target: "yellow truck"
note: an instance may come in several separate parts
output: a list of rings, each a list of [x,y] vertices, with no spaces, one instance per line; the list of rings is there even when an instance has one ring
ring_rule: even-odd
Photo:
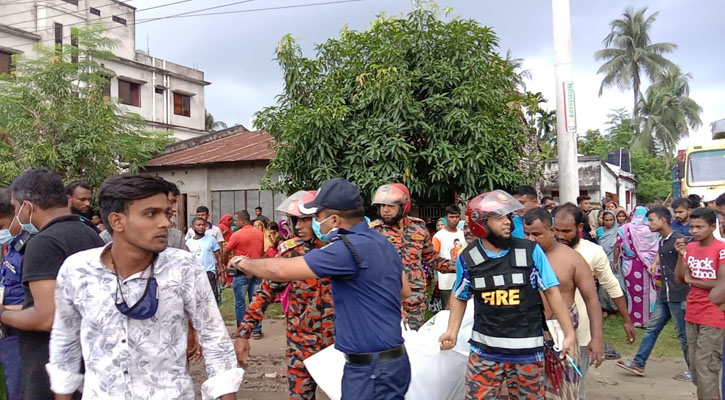
[[[692,194],[697,194],[704,200],[712,200],[721,194],[725,192],[725,118],[711,124],[713,141],[692,145],[678,152],[678,161],[673,171],[673,198],[686,197]]]

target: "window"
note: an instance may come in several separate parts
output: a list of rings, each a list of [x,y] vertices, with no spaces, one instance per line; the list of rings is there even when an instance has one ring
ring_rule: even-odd
[[[6,52],[0,51],[0,74],[9,73],[11,72],[13,68],[12,61],[12,54]]]
[[[97,16],[101,16],[101,13],[99,9],[91,7],[89,10],[90,14],[97,15]]]
[[[110,78],[108,79],[107,79],[103,86],[102,91],[104,97],[110,97],[111,95],[111,82]]]
[[[190,104],[191,96],[186,95],[178,93],[174,93],[174,114],[183,116],[190,117]]]
[[[60,49],[62,49],[63,37],[63,25],[59,23],[54,23],[55,37],[55,43],[56,47],[60,46]]]
[[[77,6],[78,4],[78,0],[61,0],[63,1],[70,4]]]
[[[117,16],[113,16],[112,18],[113,22],[119,23],[120,24],[125,25],[127,24],[126,19]]]
[[[155,89],[155,93],[158,94],[163,95],[164,93],[164,89],[162,88],[156,87]]]
[[[249,211],[251,217],[255,219],[254,208],[258,206],[262,206],[264,215],[276,221],[285,217],[285,214],[275,210],[286,198],[283,194],[270,191],[253,189],[246,190],[212,191],[211,213],[213,221],[217,221],[225,214],[230,214],[234,215],[237,211],[245,210]]]
[[[130,105],[137,107],[141,107],[140,94],[140,84],[132,82],[119,79],[118,82],[118,96],[122,104]]]

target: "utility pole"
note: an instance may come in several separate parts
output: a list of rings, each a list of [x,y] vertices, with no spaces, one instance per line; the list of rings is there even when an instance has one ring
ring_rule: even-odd
[[[555,57],[556,95],[557,141],[558,152],[559,198],[560,202],[575,202],[579,194],[579,186],[577,148],[577,132],[573,77],[571,29],[569,0],[552,0],[554,53]]]

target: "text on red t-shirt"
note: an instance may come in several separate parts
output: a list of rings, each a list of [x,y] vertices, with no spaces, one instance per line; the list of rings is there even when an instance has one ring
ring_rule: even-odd
[[[714,240],[708,245],[703,247],[697,242],[691,242],[686,247],[686,252],[684,258],[685,263],[688,268],[693,279],[709,281],[717,279],[719,267],[725,263],[725,243],[718,240]],[[709,289],[704,289],[691,285],[687,300],[685,320],[688,322],[723,329],[725,329],[725,314],[714,304],[709,300]]]

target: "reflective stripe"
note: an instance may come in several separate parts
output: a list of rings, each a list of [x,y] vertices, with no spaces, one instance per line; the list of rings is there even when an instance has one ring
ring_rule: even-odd
[[[478,247],[473,247],[469,252],[470,257],[474,264],[473,266],[477,266],[483,263],[485,260]]]
[[[474,288],[479,289],[487,288],[486,287],[486,283],[485,278],[481,277],[477,277],[479,278],[474,278]]]
[[[512,274],[512,284],[516,284],[519,285],[524,283],[524,275],[521,273],[514,273],[516,274]]]
[[[471,340],[485,345],[491,347],[506,349],[531,349],[543,347],[544,341],[543,336],[524,338],[509,338],[488,336],[472,330]]]
[[[495,275],[497,276],[493,276],[493,281],[495,286],[504,286],[505,284],[505,280],[503,275]]]
[[[527,261],[528,261],[527,253],[526,249],[520,248],[516,248],[514,251],[515,258],[515,262],[517,267],[527,267],[528,265]]]

